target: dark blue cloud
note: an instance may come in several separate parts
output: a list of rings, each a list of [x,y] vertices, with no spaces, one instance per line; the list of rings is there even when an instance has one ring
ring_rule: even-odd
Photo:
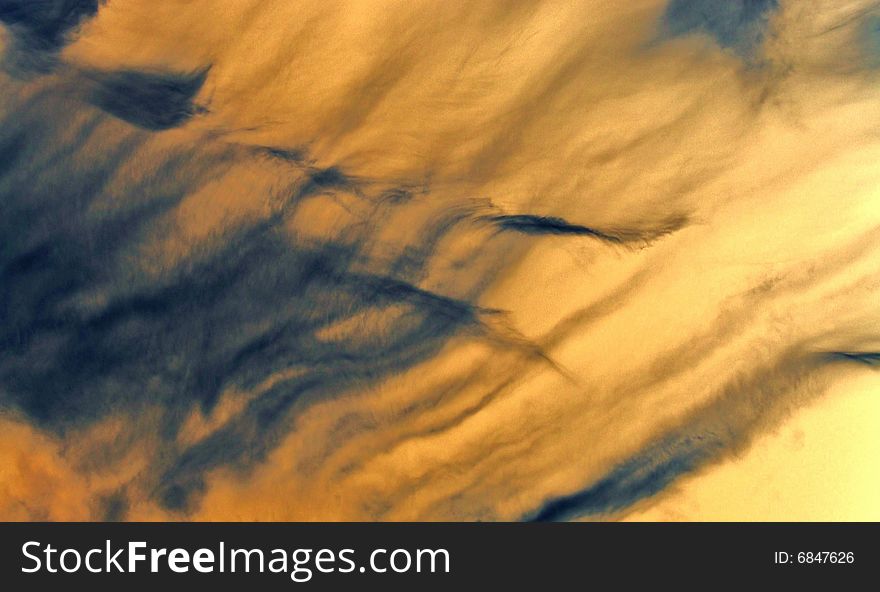
[[[870,366],[880,366],[880,352],[833,352],[826,355],[828,360],[834,362],[850,362],[862,364]]]
[[[865,20],[863,31],[864,44],[869,55],[869,61],[876,65],[880,65],[880,16],[873,15]]]
[[[94,16],[98,10],[99,0],[0,0],[0,21],[13,28],[15,32],[24,37],[37,49],[56,49],[63,45],[69,32],[80,24],[83,19]]]
[[[276,215],[228,232],[221,243],[184,268],[169,268],[159,278],[146,276],[136,264],[142,246],[163,231],[163,216],[206,182],[224,173],[234,162],[264,157],[267,152],[239,146],[182,144],[168,151],[117,190],[110,182],[150,139],[149,130],[176,123],[176,115],[167,116],[168,92],[129,73],[108,82],[114,89],[100,107],[137,125],[127,126],[56,91],[27,95],[0,124],[0,197],[6,214],[0,219],[0,409],[14,409],[42,429],[59,434],[100,421],[109,414],[158,409],[161,450],[151,471],[157,485],[153,494],[169,508],[188,509],[201,488],[203,471],[225,464],[245,468],[265,456],[288,433],[290,416],[307,401],[361,388],[431,358],[456,332],[480,331],[482,311],[470,301],[428,291],[417,286],[441,241],[463,220],[459,214],[427,220],[420,243],[378,262],[365,257],[374,231],[369,225],[340,239],[300,244],[284,228],[284,218]],[[257,396],[224,427],[195,445],[180,445],[177,437],[184,421],[196,409],[211,411],[224,388],[251,389],[290,367],[301,371]],[[312,169],[292,167],[286,212],[310,196],[341,191],[359,191],[358,181],[336,167]],[[402,311],[376,332],[363,329],[336,339],[321,336],[322,329],[359,314],[380,313],[391,304]],[[123,492],[107,500],[105,515],[117,517],[126,512]],[[387,191],[374,197],[378,209],[407,207],[407,200],[387,198]],[[172,89],[171,105],[186,108],[188,92]],[[160,106],[142,102],[144,83]],[[4,89],[15,98],[14,82]]]
[[[15,43],[12,48],[13,65],[18,69],[44,71],[55,64],[55,54],[68,42],[73,31],[84,21],[96,16],[101,0],[0,0],[0,22],[7,26],[14,34]]]
[[[605,241],[617,243],[623,242],[620,238],[593,228],[570,223],[561,218],[531,215],[497,215],[486,217],[486,220],[494,224],[500,229],[506,231],[513,231],[525,234],[544,235],[561,235],[590,236]]]
[[[752,54],[763,42],[771,12],[778,7],[778,0],[671,0],[663,16],[663,24],[664,34],[672,37],[701,32],[711,35],[721,46],[731,49],[742,55]]]
[[[692,471],[718,454],[724,447],[724,443],[713,434],[690,436],[673,436],[651,447],[614,469],[608,475],[584,490],[576,493],[551,500],[528,518],[534,521],[559,521],[585,516],[612,514],[629,506],[640,500],[657,494],[677,478]]]
[[[170,72],[155,72],[131,70],[104,72],[92,72],[85,75],[94,83],[94,87],[88,99],[95,105],[117,117],[142,128],[152,130],[162,130],[180,126],[202,109],[193,103],[193,99],[204,83],[208,72],[208,67],[199,71],[185,74]]]

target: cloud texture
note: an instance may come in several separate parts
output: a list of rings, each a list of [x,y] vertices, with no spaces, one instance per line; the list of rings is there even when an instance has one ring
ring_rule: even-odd
[[[760,472],[751,456],[809,409],[844,400],[829,416],[854,417],[879,407],[854,396],[880,358],[880,194],[880,167],[880,4],[859,0],[691,0],[614,2],[238,1],[219,8],[209,0],[0,0],[4,73],[0,78],[0,395],[0,517],[10,519],[536,520],[713,517],[687,506],[687,494],[732,464],[745,466],[735,483],[752,485]],[[860,506],[846,517],[875,517]]]

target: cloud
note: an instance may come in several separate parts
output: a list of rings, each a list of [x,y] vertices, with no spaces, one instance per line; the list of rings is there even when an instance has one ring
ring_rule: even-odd
[[[82,22],[97,15],[100,0],[4,0],[0,5],[0,22],[9,27],[16,37],[15,58],[16,66],[26,69],[46,70],[55,63],[55,55],[70,40],[73,33]]]
[[[106,72],[91,72],[86,76],[96,85],[90,96],[91,102],[105,111],[139,127],[151,130],[162,130],[181,125],[201,109],[193,104],[193,98],[203,85],[208,73],[208,68],[191,74],[180,74],[160,72],[128,71]]]
[[[0,505],[13,518],[184,519],[524,519],[615,518],[738,456],[846,376],[838,367],[870,372],[878,350],[876,160],[876,74],[865,46],[873,4],[823,2],[807,12],[793,2],[465,3],[406,2],[378,11],[374,4],[241,1],[218,14],[206,0],[171,4],[117,0],[111,3],[9,4],[0,13],[13,41],[7,61],[52,58],[26,76],[13,68],[0,79],[0,192],[7,214],[0,223],[0,405],[24,448],[9,440],[3,452],[26,468],[29,455],[69,489],[69,498],[43,491],[28,470],[11,475]]]
[[[779,0],[672,0],[665,11],[663,20],[667,33],[673,37],[698,32],[703,32],[712,36],[721,46],[733,49],[739,53],[746,55],[753,53],[759,48],[766,33],[769,19],[773,11],[779,7]]]

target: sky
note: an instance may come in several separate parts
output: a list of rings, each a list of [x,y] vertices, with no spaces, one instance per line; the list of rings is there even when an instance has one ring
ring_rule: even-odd
[[[880,2],[858,0],[408,1],[164,0],[0,0],[0,326],[0,518],[12,520],[880,520],[880,376],[880,193]]]

